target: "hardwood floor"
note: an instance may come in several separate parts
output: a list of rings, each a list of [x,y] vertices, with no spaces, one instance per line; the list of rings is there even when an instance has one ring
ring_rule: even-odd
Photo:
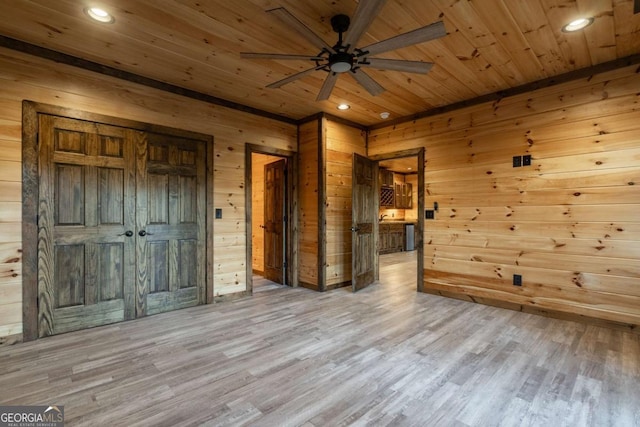
[[[483,426],[499,425],[640,426],[640,342],[638,335],[496,308],[415,292],[415,252],[382,255],[381,281],[353,295],[347,287],[324,293],[272,284],[257,278],[255,296],[241,300],[191,308],[114,325],[51,337],[0,349],[0,401],[3,405],[64,404],[67,425],[150,425],[183,426],[189,425],[322,426],[348,425]]]

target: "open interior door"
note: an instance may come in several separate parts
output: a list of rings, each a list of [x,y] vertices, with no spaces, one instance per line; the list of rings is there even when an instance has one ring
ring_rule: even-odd
[[[378,256],[377,247],[378,225],[378,199],[377,188],[378,166],[376,162],[354,153],[353,160],[352,205],[352,286],[354,292],[364,288],[375,281],[378,276]]]
[[[265,178],[264,201],[264,269],[265,278],[279,284],[285,284],[284,263],[284,243],[285,237],[284,233],[285,201],[285,188],[286,160],[282,159],[268,164],[264,166]]]

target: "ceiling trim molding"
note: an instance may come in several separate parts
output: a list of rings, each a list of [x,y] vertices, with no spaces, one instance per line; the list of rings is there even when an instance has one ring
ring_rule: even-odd
[[[60,52],[1,35],[0,36],[0,46],[17,51],[49,60],[105,75],[178,95],[220,106],[294,125],[298,123],[298,120],[217,97],[136,74]]]
[[[633,65],[640,64],[640,54],[633,55],[569,72],[556,76],[470,99],[391,120],[367,126],[321,111],[316,114],[300,119],[296,119],[220,98],[200,92],[167,83],[77,57],[8,37],[0,34],[0,46],[45,59],[83,69],[182,96],[196,100],[247,113],[294,125],[299,125],[315,119],[326,118],[367,131],[379,129],[461,109],[489,102],[499,101],[505,98],[530,92],[539,89],[546,88],[624,67]]]
[[[329,113],[323,112],[318,112],[318,113],[308,116],[297,121],[298,125],[304,124],[312,121],[319,120],[323,118],[348,126],[353,127],[359,129],[363,131],[368,131],[369,128],[366,126],[338,116]]]
[[[522,94],[584,78],[588,78],[594,75],[633,65],[640,64],[640,54],[633,55],[588,67],[568,72],[563,74],[529,83],[515,87],[440,107],[428,110],[412,115],[406,116],[372,125],[368,127],[368,131],[379,129],[428,117],[446,113],[468,107],[490,102],[494,102],[509,97]]]

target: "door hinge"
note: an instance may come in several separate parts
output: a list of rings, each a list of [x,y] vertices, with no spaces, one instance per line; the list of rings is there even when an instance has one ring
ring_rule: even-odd
[[[284,215],[283,220],[286,224],[288,221],[288,216],[286,215]]]

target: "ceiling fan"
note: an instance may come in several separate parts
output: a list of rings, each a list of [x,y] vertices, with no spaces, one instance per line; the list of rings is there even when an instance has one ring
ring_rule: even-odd
[[[267,88],[277,88],[301,78],[315,71],[324,71],[328,74],[317,96],[316,101],[328,100],[340,74],[346,73],[350,75],[374,97],[386,90],[367,74],[362,68],[367,68],[425,74],[430,70],[433,64],[429,62],[375,58],[372,56],[436,39],[446,35],[444,24],[440,21],[358,49],[355,45],[385,4],[387,0],[360,0],[354,15],[353,24],[348,16],[341,14],[331,17],[332,28],[338,35],[338,42],[332,47],[283,7],[272,9],[267,11],[292,28],[321,50],[317,55],[280,54],[276,53],[241,53],[242,58],[255,59],[306,60],[315,62],[315,66],[268,85]]]

